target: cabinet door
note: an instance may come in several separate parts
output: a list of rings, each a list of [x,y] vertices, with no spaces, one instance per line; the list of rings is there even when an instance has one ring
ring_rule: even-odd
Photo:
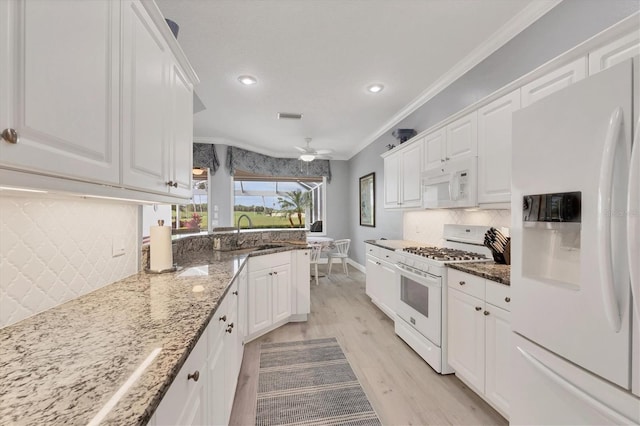
[[[229,323],[224,333],[224,362],[225,366],[224,389],[224,397],[225,405],[224,410],[225,416],[225,420],[223,424],[227,424],[231,413],[239,371],[239,356],[237,344],[238,329],[236,328],[237,322],[237,312],[235,303],[231,303],[228,309]],[[233,298],[228,301],[231,302]]]
[[[421,177],[423,150],[423,141],[419,140],[401,151],[401,183],[400,187],[402,196],[400,201],[403,208],[418,207],[422,206],[422,192]]]
[[[640,33],[636,31],[623,37],[607,45],[595,50],[589,54],[589,74],[591,75],[601,71],[630,58],[640,56]]]
[[[45,1],[23,1],[2,1],[2,47],[0,80],[1,101],[0,114],[0,131],[10,127],[18,132],[19,140],[15,145],[0,140],[0,165],[40,173],[98,183],[119,184],[119,99],[120,83],[119,60],[120,55],[119,2],[80,2],[73,0]]]
[[[209,416],[210,422],[205,424],[221,425],[226,424],[225,379],[224,345],[222,335],[221,338],[212,345],[208,362],[209,368],[208,375],[209,373],[209,397],[208,401],[209,409]],[[223,324],[219,326],[222,328]]]
[[[509,411],[509,400],[510,386],[512,377],[510,359],[511,346],[510,345],[511,337],[510,312],[487,303],[485,310],[489,313],[485,317],[486,341],[486,376],[485,395],[507,418]]]
[[[462,377],[480,393],[484,393],[485,369],[485,346],[484,305],[483,301],[453,289],[449,288],[448,307],[448,338],[449,342],[448,355],[449,364],[454,368],[457,375]]]
[[[172,195],[190,198],[192,194],[192,177],[193,127],[193,88],[180,68],[176,63],[172,63],[170,75],[170,87],[172,100],[170,105],[172,112],[170,116],[172,127],[170,134],[170,151],[171,179],[178,187],[169,187]]]
[[[310,314],[310,250],[295,250],[292,252],[295,265],[295,278],[291,288],[293,308],[293,314]]]
[[[194,389],[189,395],[186,405],[179,419],[176,424],[188,426],[196,426],[210,424],[208,419],[209,401],[207,397],[207,384],[208,366],[206,362],[199,367],[200,376],[197,382],[193,384]]]
[[[468,156],[473,156],[477,155],[477,115],[475,111],[446,126],[446,142],[445,159],[446,161]]]
[[[271,277],[267,269],[249,273],[247,308],[248,306],[248,334],[250,335],[272,325],[272,317],[271,292],[270,288],[271,284]]]
[[[245,266],[240,272],[238,279],[238,330],[242,339],[248,335],[248,311],[247,307],[248,291],[248,266]]]
[[[291,314],[291,269],[290,265],[281,265],[281,266],[273,268],[271,277],[272,281],[272,309],[273,315],[272,322],[274,323],[288,318]]]
[[[207,328],[191,352],[165,394],[156,411],[156,425],[183,425],[207,424],[208,418],[207,385],[209,380],[208,375],[209,365],[207,361],[208,346],[210,330]]]
[[[441,167],[441,166],[444,161],[444,150],[446,138],[446,128],[442,128],[425,136],[424,145],[424,157],[423,166],[425,170]]]
[[[523,108],[532,104],[537,101],[584,78],[587,70],[586,60],[584,57],[555,70],[536,80],[521,87],[521,103]]]
[[[380,285],[380,302],[387,309],[383,309],[385,313],[393,319],[396,308],[396,301],[400,298],[399,289],[399,283],[396,279],[396,271],[394,265],[385,263],[380,263],[378,278]]]
[[[519,89],[489,104],[478,110],[478,203],[496,203],[510,202],[511,176],[512,113],[520,107],[520,90]]]
[[[400,188],[399,184],[400,174],[400,153],[398,152],[384,158],[384,208],[399,208],[400,198]]]
[[[378,300],[379,298],[379,273],[379,267],[375,258],[370,256],[366,256],[366,273],[365,292],[371,299]]]
[[[123,184],[129,187],[157,192],[167,193],[169,189],[169,128],[168,105],[170,101],[168,86],[170,69],[168,49],[162,37],[139,1],[124,1],[123,6],[123,76],[122,119],[123,150],[122,155],[123,162],[122,171]]]

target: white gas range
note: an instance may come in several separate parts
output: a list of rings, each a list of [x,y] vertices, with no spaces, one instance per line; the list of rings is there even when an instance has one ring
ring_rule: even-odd
[[[455,372],[447,363],[447,264],[465,262],[491,261],[489,250],[482,245],[488,226],[445,225],[443,235],[446,247],[420,246],[396,250],[396,267],[399,273],[400,297],[396,305],[397,319],[395,323],[395,333],[414,349],[436,372],[443,374],[449,374]]]

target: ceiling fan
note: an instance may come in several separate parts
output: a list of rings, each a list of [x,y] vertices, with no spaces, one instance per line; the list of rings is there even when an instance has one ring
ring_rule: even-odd
[[[326,158],[330,158],[324,155],[332,153],[332,150],[326,149],[322,149],[316,150],[310,147],[310,143],[313,138],[305,138],[306,143],[306,147],[295,146],[296,149],[301,152],[299,159],[306,162],[310,162],[319,157]]]

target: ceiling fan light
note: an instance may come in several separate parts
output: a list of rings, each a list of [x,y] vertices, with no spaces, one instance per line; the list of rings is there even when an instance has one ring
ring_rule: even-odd
[[[299,159],[306,162],[310,162],[314,160],[315,159],[315,155],[311,154],[303,154],[301,155],[300,155]]]
[[[243,84],[248,86],[257,84],[257,80],[255,77],[248,75],[242,75],[238,77],[239,82]]]
[[[377,84],[371,84],[371,85],[367,87],[367,90],[372,93],[377,93],[381,92],[384,88],[384,85],[380,83],[375,83]]]

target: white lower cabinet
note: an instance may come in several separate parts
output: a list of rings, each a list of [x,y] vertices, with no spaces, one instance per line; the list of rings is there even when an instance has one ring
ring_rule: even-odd
[[[267,329],[291,316],[291,252],[283,252],[273,254],[253,257],[249,259],[248,296],[248,335],[254,337],[258,333]]]
[[[448,272],[448,362],[455,370],[455,374],[504,416],[509,419],[510,363],[509,359],[511,332],[509,307],[510,299],[510,287],[450,268]]]
[[[192,425],[207,424],[208,419],[207,406],[207,386],[209,372],[207,366],[208,342],[208,334],[206,331],[201,337],[170,386],[155,413],[156,425]]]
[[[399,299],[399,286],[395,266],[394,251],[386,249],[369,244],[366,244],[366,285],[365,289],[366,293],[379,308],[388,316],[394,320],[396,311],[395,301]]]
[[[240,331],[243,327],[242,320],[238,315],[239,300],[243,299],[239,291],[239,279],[236,279],[221,302],[205,331],[194,348],[159,405],[150,423],[154,425],[228,425],[235,394],[238,377],[243,355],[242,336]]]

